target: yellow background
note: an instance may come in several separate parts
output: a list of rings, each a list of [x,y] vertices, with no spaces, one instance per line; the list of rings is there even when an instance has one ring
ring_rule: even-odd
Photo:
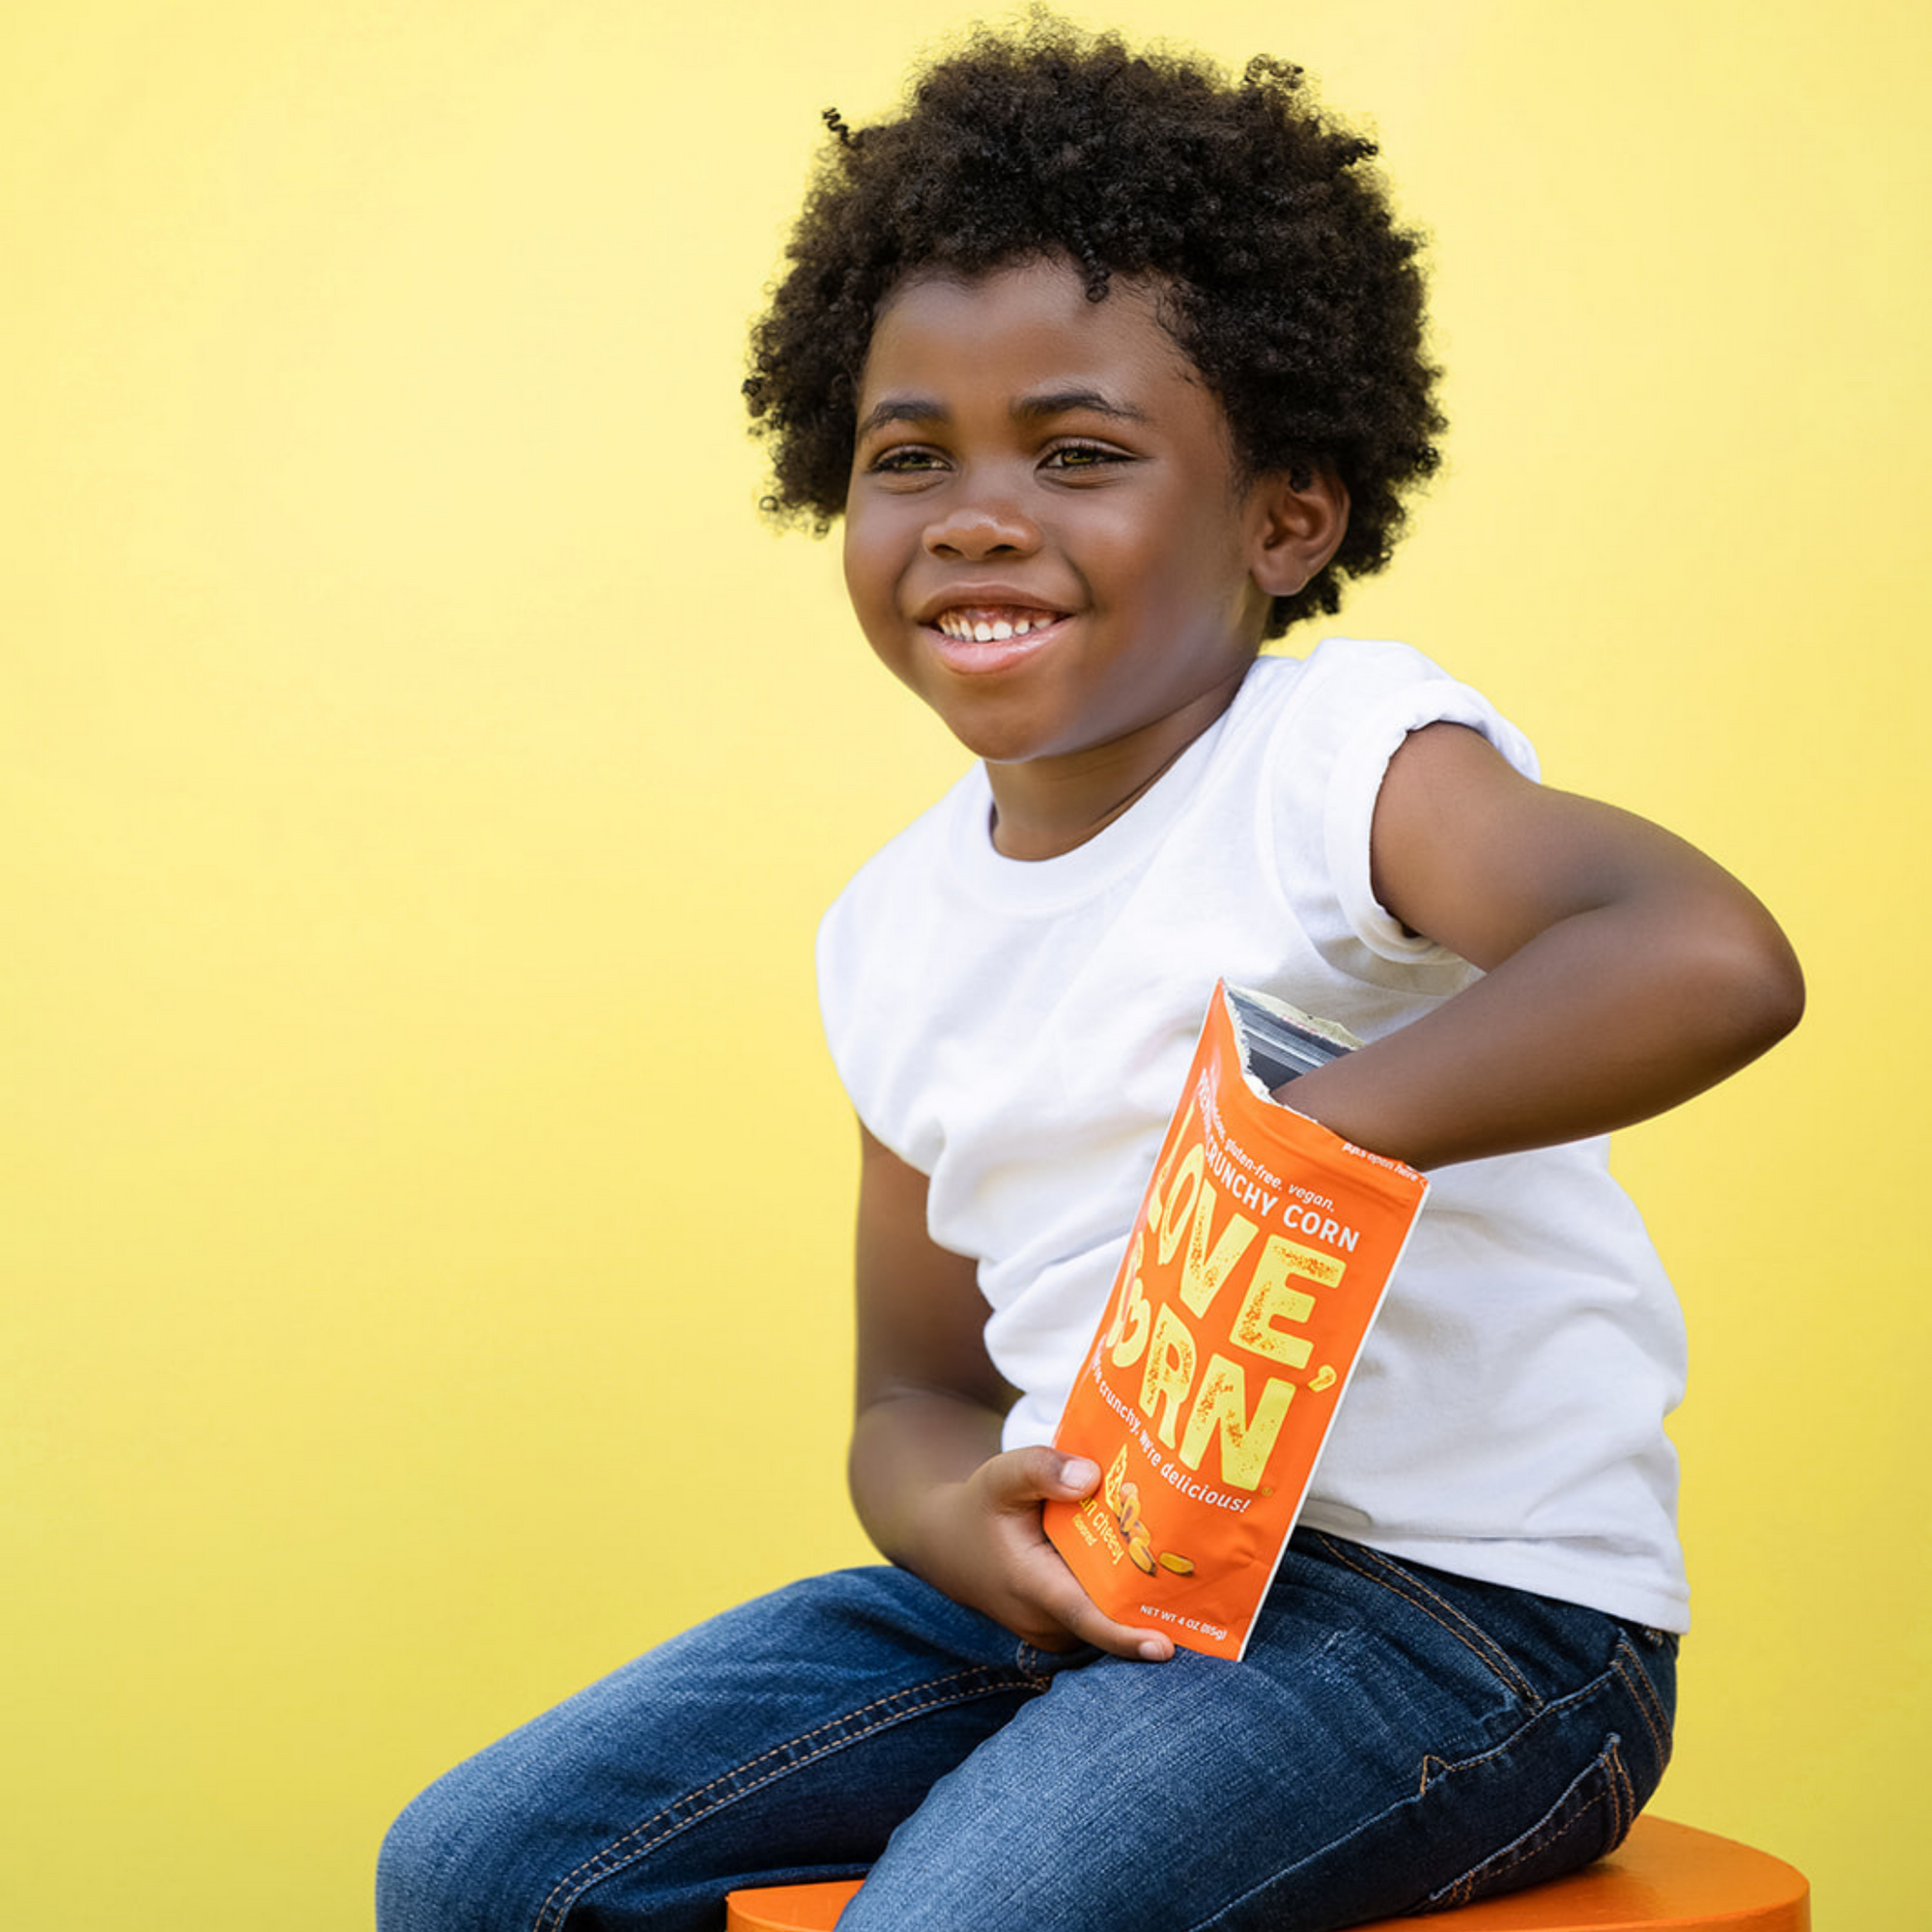
[[[0,1923],[80,1930],[355,1926],[386,1818],[445,1765],[652,1641],[756,1588],[864,1553],[841,1493],[851,1131],[817,1038],[808,949],[816,911],[859,860],[951,778],[958,755],[861,648],[841,609],[835,547],[765,533],[737,392],[742,343],[830,102],[862,119],[888,106],[908,58],[964,10],[554,0],[16,0],[0,18],[0,1403],[5,1422]],[[1434,230],[1452,459],[1396,569],[1352,600],[1347,628],[1407,637],[1492,693],[1538,739],[1549,777],[1661,818],[1731,864],[1784,918],[1811,973],[1812,1012],[1795,1039],[1719,1093],[1624,1138],[1620,1159],[1679,1278],[1693,1334],[1685,1518],[1697,1595],[1679,1754],[1659,1809],[1774,1848],[1814,1875],[1822,1928],[1920,1923],[1918,1775],[1928,1710],[1923,1209],[1926,664],[1927,28],[1904,0],[1124,2],[1110,17],[1237,60],[1264,46],[1306,63],[1335,107],[1373,119],[1406,213]]]

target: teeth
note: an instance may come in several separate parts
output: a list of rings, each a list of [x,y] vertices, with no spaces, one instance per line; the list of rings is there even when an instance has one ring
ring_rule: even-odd
[[[1044,614],[1038,618],[1019,618],[1012,620],[971,620],[956,612],[948,611],[935,620],[943,634],[960,639],[984,643],[1025,637],[1054,621],[1052,616]]]

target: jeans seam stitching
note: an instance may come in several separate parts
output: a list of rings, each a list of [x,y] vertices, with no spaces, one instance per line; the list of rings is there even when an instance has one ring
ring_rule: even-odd
[[[880,1728],[937,1708],[996,1694],[1016,1687],[996,1675],[997,1666],[974,1666],[874,1699],[774,1746],[690,1791],[585,1859],[557,1881],[537,1910],[532,1932],[558,1926],[582,1893],[675,1834],[728,1804]],[[806,1755],[790,1759],[741,1786],[733,1782],[754,1767],[890,1704],[899,1706],[887,1719],[847,1737],[820,1745]],[[677,1810],[730,1783],[732,1788],[651,1837],[643,1835]],[[947,1686],[961,1686],[950,1695],[944,1694]],[[963,1688],[968,1679],[981,1680],[971,1688]]]
[[[1623,1683],[1648,1730],[1661,1767],[1667,1763],[1671,1754],[1669,1737],[1670,1728],[1653,1686],[1638,1662],[1633,1669],[1634,1655],[1629,1648],[1627,1639],[1622,1639],[1611,1666]]]
[[[1232,1910],[1259,1891],[1318,1861],[1334,1855],[1338,1850],[1379,1826],[1384,1819],[1427,1794],[1426,1790],[1399,1800],[1372,1817],[1355,1821],[1348,1831],[1255,1883],[1237,1896],[1223,1902],[1209,1918],[1193,1922],[1187,1932],[1208,1932]],[[1437,1758],[1445,1774],[1482,1764],[1520,1746],[1530,1733],[1549,1722],[1559,1722],[1568,1706],[1603,1689],[1611,1673],[1607,1670],[1563,1698],[1545,1705],[1526,1716],[1507,1737],[1475,1757],[1451,1763]],[[1463,1877],[1452,1882],[1452,1889],[1462,1886]]]
[[[1051,1676],[1040,1668],[1037,1661],[1042,1654],[1037,1647],[1022,1639],[1018,1647],[1015,1660],[1015,1666],[1037,1690],[1044,1690],[1051,1684]]]
[[[1621,1844],[1634,1825],[1640,1806],[1621,1754],[1620,1740],[1612,1733],[1606,1753],[1620,1798],[1615,1844]]]
[[[1561,1698],[1542,1705],[1525,1718],[1507,1737],[1472,1757],[1453,1760],[1435,1759],[1445,1775],[1469,1770],[1513,1749],[1532,1732],[1548,1722],[1561,1722],[1574,1707],[1603,1691],[1614,1677],[1621,1681],[1613,1660],[1610,1666]]]
[[[1520,1695],[1533,1710],[1544,1701],[1504,1651],[1480,1627],[1420,1580],[1378,1552],[1366,1551],[1457,1620],[1454,1625],[1419,1598],[1399,1587],[1387,1577],[1378,1575],[1357,1561],[1331,1539],[1324,1538],[1337,1561],[1416,1607],[1469,1649],[1501,1681]]]
[[[1606,1778],[1604,1787],[1584,1802],[1574,1814],[1549,1835],[1538,1838],[1534,1844],[1515,1848],[1499,1862],[1484,1860],[1464,1873],[1441,1897],[1444,1905],[1463,1905],[1472,1900],[1478,1881],[1498,1877],[1532,1856],[1539,1855],[1567,1838],[1607,1800],[1610,1805],[1613,1842],[1620,1843],[1627,1833],[1622,1769],[1614,1739],[1595,1761],[1605,1769]]]

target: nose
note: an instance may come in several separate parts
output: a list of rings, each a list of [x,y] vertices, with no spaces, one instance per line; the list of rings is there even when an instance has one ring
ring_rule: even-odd
[[[948,559],[975,561],[997,555],[1026,555],[1037,549],[1041,538],[1037,526],[1010,499],[992,493],[976,494],[971,500],[956,500],[940,511],[925,527],[923,542],[928,554]]]

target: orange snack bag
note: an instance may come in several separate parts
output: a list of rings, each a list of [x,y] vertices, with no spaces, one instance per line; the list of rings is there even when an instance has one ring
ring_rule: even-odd
[[[1093,1459],[1104,1473],[1098,1492],[1079,1504],[1046,1503],[1045,1530],[1095,1603],[1116,1620],[1165,1629],[1179,1646],[1237,1660],[1292,1531],[1351,1369],[1427,1192],[1424,1176],[1360,1149],[1267,1095],[1267,1091],[1354,1043],[1275,1001],[1217,984],[1180,1103],[1172,1119],[1106,1308],[1054,1437],[1058,1449]]]

